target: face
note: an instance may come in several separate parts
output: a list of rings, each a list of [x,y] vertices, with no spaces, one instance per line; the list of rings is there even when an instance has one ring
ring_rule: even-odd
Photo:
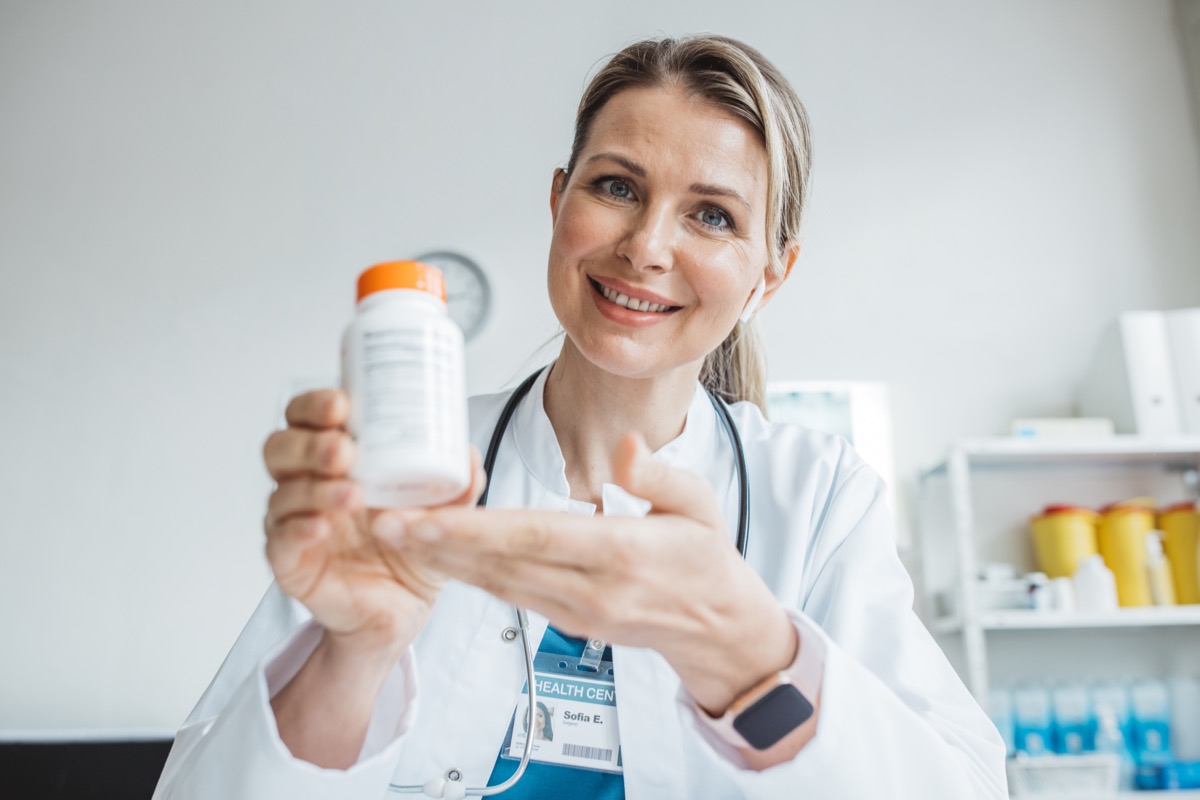
[[[681,370],[695,378],[705,357],[731,332],[759,281],[765,277],[769,296],[780,281],[768,274],[766,211],[768,179],[766,150],[757,132],[749,125],[707,102],[689,98],[674,88],[630,89],[613,96],[596,117],[586,146],[577,158],[573,172],[551,192],[553,228],[548,277],[550,300],[571,344],[589,361],[612,374],[646,379]]]

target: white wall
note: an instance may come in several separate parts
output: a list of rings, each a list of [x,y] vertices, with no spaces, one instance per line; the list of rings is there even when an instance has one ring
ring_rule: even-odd
[[[175,728],[204,687],[267,582],[259,526],[268,485],[258,454],[288,380],[336,374],[336,338],[351,312],[353,278],[373,261],[449,246],[477,256],[494,275],[498,302],[490,327],[469,352],[472,389],[494,389],[526,368],[523,359],[556,330],[543,290],[550,171],[567,157],[573,109],[589,69],[598,58],[643,35],[713,30],[750,40],[785,70],[809,106],[816,137],[815,182],[802,259],[790,284],[764,316],[774,378],[882,379],[893,384],[899,469],[906,478],[959,435],[1002,432],[1013,415],[1064,414],[1102,324],[1121,308],[1200,304],[1200,167],[1179,40],[1169,0],[1022,2],[640,2],[572,3],[200,2],[4,0],[0,7],[0,542],[0,728]]]

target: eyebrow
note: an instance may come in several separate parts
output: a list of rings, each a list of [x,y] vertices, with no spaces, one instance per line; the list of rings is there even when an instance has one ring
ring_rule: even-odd
[[[739,193],[732,189],[714,184],[694,183],[689,187],[689,191],[695,194],[710,197],[721,197],[731,199],[741,204],[748,213],[752,210],[748,201]],[[638,178],[645,179],[648,174],[645,168],[625,156],[610,152],[602,152],[592,156],[585,162],[589,165],[597,161],[607,160],[617,163]]]
[[[704,196],[722,197],[734,200],[738,202],[744,207],[747,212],[751,212],[751,208],[749,204],[740,194],[733,190],[725,187],[708,184],[692,184],[689,188],[692,193]]]
[[[589,165],[600,160],[609,160],[617,163],[636,176],[643,179],[647,177],[647,171],[641,166],[635,162],[623,156],[609,152],[603,152],[592,156],[585,162]]]

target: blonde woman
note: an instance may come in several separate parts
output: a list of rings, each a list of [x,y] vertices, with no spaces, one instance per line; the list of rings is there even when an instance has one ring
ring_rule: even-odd
[[[345,432],[347,398],[333,389],[299,396],[288,408],[289,426],[266,443],[265,464],[278,483],[266,517],[266,551],[277,580],[177,738],[156,796],[163,798],[382,798],[408,792],[457,798],[513,783],[502,797],[759,798],[1004,797],[1003,744],[911,610],[912,587],[895,551],[881,481],[841,439],[767,422],[761,412],[763,377],[751,320],[781,288],[795,261],[810,160],[808,120],[790,85],[756,50],[728,38],[641,41],[616,54],[592,80],[580,104],[570,161],[550,181],[549,298],[566,334],[557,360],[513,392],[472,399],[471,421],[477,449],[495,444],[489,481],[477,464],[474,485],[455,505],[419,511],[367,511],[348,471],[355,453]],[[556,700],[556,734],[522,770],[513,738],[527,674],[510,603],[529,608],[527,637],[538,656],[537,691]],[[571,675],[591,653],[593,674]],[[487,507],[475,507],[487,483]]]

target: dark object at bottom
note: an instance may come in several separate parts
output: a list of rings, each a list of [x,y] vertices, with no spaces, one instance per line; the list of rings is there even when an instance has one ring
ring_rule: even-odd
[[[62,742],[0,743],[0,795],[11,800],[150,800],[172,744],[172,740],[140,740],[136,741],[78,741]]]

